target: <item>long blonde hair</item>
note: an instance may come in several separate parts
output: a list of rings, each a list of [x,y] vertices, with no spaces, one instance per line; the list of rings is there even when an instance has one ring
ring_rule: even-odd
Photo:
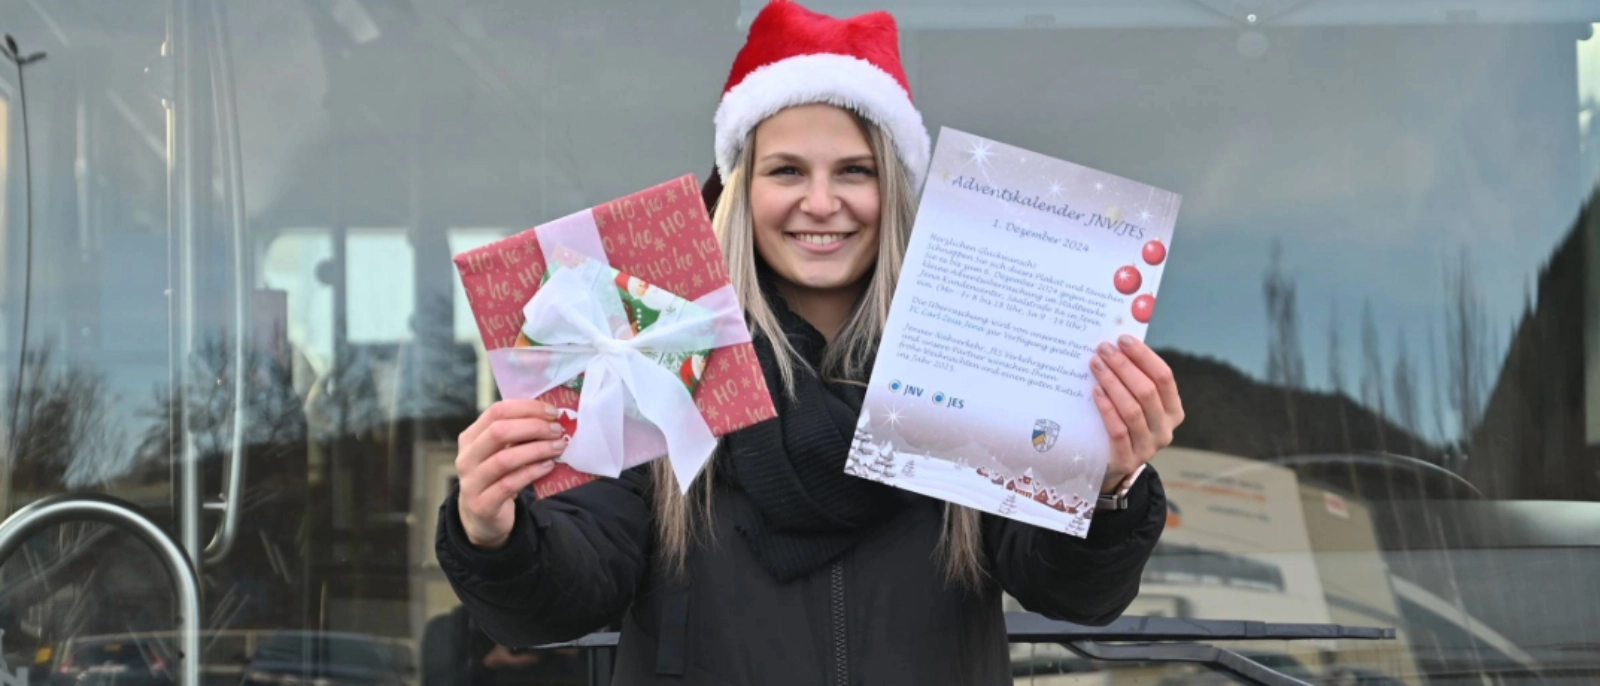
[[[825,349],[821,370],[814,370],[824,378],[858,383],[868,376],[877,344],[883,334],[915,214],[913,179],[895,151],[893,140],[882,128],[857,115],[876,160],[881,199],[879,224],[880,250],[867,286],[845,325]],[[750,208],[750,172],[755,160],[755,131],[746,137],[738,161],[726,180],[711,221],[728,264],[730,279],[754,336],[771,341],[785,391],[792,394],[795,366],[809,364],[795,352],[768,303],[759,283],[753,221]],[[710,537],[711,495],[711,477],[717,458],[708,461],[688,497],[683,496],[667,460],[656,460],[653,469],[659,551],[671,572],[682,574],[689,549],[698,534]],[[983,577],[980,519],[978,512],[952,504],[945,504],[943,530],[937,552],[948,582],[974,588]],[[698,500],[699,507],[691,508],[690,499]]]

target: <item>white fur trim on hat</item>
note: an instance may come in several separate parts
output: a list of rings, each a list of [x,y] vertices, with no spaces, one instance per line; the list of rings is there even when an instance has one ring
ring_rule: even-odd
[[[810,54],[783,59],[755,70],[725,94],[715,114],[715,151],[718,170],[724,179],[729,178],[747,136],[760,122],[786,108],[802,104],[827,103],[853,110],[887,131],[912,178],[914,190],[920,188],[929,161],[931,142],[920,113],[912,103],[908,94],[892,76],[865,60],[839,54]]]

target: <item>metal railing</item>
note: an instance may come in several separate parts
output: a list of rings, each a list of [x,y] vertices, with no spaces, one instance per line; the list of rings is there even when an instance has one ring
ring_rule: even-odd
[[[178,615],[175,620],[179,627],[179,656],[180,666],[178,686],[198,686],[200,657],[200,590],[198,578],[188,556],[172,538],[134,506],[122,500],[102,495],[60,495],[43,498],[20,509],[0,524],[0,566],[18,551],[29,537],[49,527],[72,521],[94,521],[122,528],[137,537],[161,558],[177,591]]]
[[[204,502],[204,509],[220,511],[221,519],[213,536],[204,549],[203,564],[218,564],[227,557],[237,537],[246,469],[246,435],[249,419],[246,403],[249,332],[249,293],[252,283],[247,276],[246,246],[247,220],[245,204],[241,146],[236,105],[235,84],[225,2],[216,2],[208,5],[210,38],[206,47],[216,106],[215,122],[232,243],[233,293],[233,312],[231,380],[233,390],[232,427],[224,489],[218,500]],[[176,106],[183,107],[189,103],[181,101]],[[185,58],[193,60],[192,50]]]
[[[167,157],[169,230],[177,239],[170,257],[175,266],[170,318],[178,363],[172,373],[180,425],[188,433],[191,396],[200,386],[192,368],[198,343],[196,326],[200,287],[195,276],[202,257],[195,249],[201,230],[200,198],[211,192],[207,174],[211,147],[215,145],[222,168],[222,187],[232,244],[232,329],[230,374],[234,397],[230,414],[232,426],[223,492],[214,500],[201,497],[200,455],[187,434],[181,444],[179,480],[182,512],[178,522],[181,545],[202,564],[215,564],[225,560],[236,540],[245,478],[245,440],[249,417],[246,406],[247,354],[249,339],[248,294],[251,287],[246,256],[247,220],[234,78],[226,11],[222,3],[203,3],[198,0],[168,0],[168,59],[172,75],[172,92],[164,97],[170,153]],[[220,521],[214,535],[201,547],[201,511],[220,513]],[[200,104],[208,89],[216,110],[209,130],[202,114],[211,108]]]

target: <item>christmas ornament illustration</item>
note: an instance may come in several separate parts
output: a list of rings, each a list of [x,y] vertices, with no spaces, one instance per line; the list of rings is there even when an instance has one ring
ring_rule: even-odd
[[[1153,266],[1159,265],[1164,262],[1167,252],[1166,248],[1160,240],[1151,240],[1144,245],[1142,251],[1142,256],[1145,262]]]
[[[1142,275],[1134,265],[1126,265],[1116,271],[1114,277],[1114,284],[1117,291],[1125,295],[1131,295],[1139,290],[1142,284]]]
[[[1141,323],[1148,323],[1153,313],[1156,301],[1152,295],[1148,294],[1143,294],[1134,299],[1132,306],[1132,314],[1135,320]]]

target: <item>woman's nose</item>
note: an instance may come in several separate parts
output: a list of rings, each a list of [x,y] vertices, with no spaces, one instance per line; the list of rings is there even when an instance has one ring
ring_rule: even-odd
[[[840,202],[832,187],[831,181],[826,178],[815,178],[810,184],[806,194],[801,203],[800,211],[817,218],[825,218],[831,216],[840,209]]]

